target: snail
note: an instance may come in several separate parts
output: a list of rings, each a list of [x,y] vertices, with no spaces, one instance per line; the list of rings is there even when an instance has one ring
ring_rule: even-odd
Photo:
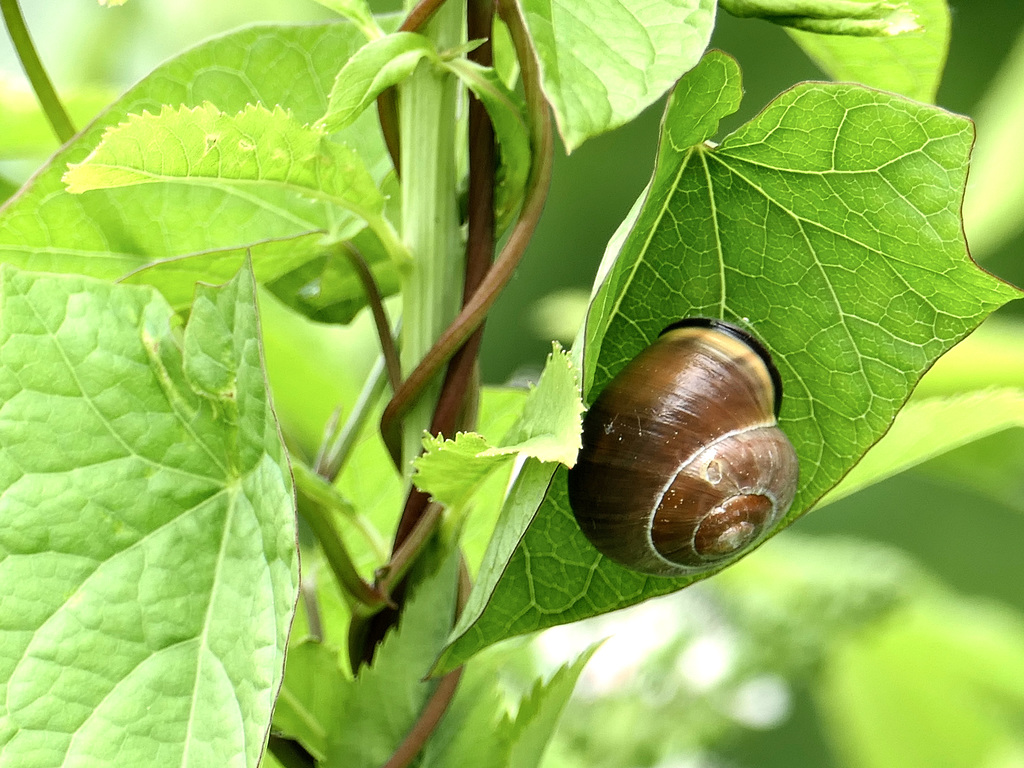
[[[609,382],[584,417],[581,452],[568,475],[569,502],[581,530],[603,555],[633,570],[655,575],[672,576],[705,572],[751,549],[785,515],[795,496],[799,466],[794,448],[777,423],[782,391],[781,380],[766,348],[746,331],[720,320],[697,318],[673,323]]]

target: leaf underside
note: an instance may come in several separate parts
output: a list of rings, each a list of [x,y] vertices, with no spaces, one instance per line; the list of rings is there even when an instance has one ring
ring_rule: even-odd
[[[881,437],[929,365],[998,307],[1020,293],[978,269],[968,256],[961,228],[960,208],[973,133],[968,120],[897,96],[850,85],[810,83],[793,87],[718,146],[703,143],[740,101],[738,65],[724,53],[712,52],[677,87],[667,105],[657,166],[641,209],[593,303],[588,320],[584,379],[589,401],[623,365],[673,321],[690,316],[720,317],[750,329],[769,348],[782,375],[785,393],[780,422],[801,457],[801,479],[795,504],[776,532],[806,512]],[[503,638],[617,609],[682,587],[710,574],[664,579],[636,574],[602,558],[581,535],[567,503],[564,470],[558,469],[531,527],[502,533],[515,546],[493,547],[474,596],[438,665],[438,672],[460,663],[481,648]]]

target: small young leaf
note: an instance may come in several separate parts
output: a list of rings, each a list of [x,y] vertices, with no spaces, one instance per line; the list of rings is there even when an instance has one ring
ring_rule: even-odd
[[[530,167],[531,157],[528,132],[524,117],[525,108],[521,99],[502,82],[494,69],[483,67],[466,59],[455,59],[445,63],[446,67],[453,71],[484,105],[491,119],[500,151],[500,165],[497,176],[498,180],[495,203],[495,215],[499,223],[506,222],[512,215],[522,199]]]
[[[251,271],[244,269],[229,285],[205,291],[221,319],[192,316],[185,334],[191,338],[183,352],[170,308],[152,288],[114,285],[78,276],[35,275],[3,265],[0,300],[2,363],[0,367],[0,519],[0,589],[7,603],[0,631],[0,751],[9,764],[166,766],[257,765],[279,683],[298,580],[291,478],[265,386]],[[226,414],[222,397],[196,393],[210,385],[234,392],[232,414]]]
[[[581,417],[584,408],[579,397],[579,378],[567,355],[557,345],[548,359],[537,386],[529,393],[520,416],[499,446],[490,445],[482,436],[470,433],[459,433],[453,441],[428,435],[424,439],[424,454],[414,462],[417,472],[414,479],[418,487],[448,506],[462,507],[493,470],[519,456],[535,458],[543,462],[558,462],[572,466],[580,447]]]
[[[880,37],[855,37],[817,34],[793,29],[787,30],[791,36],[817,65],[835,81],[852,81],[901,94],[920,101],[934,103],[949,48],[950,18],[946,0],[907,0],[920,28],[914,33]]]
[[[473,433],[458,433],[454,439],[428,435],[424,439],[424,453],[413,462],[417,470],[414,477],[417,487],[447,507],[457,509],[464,507],[472,496],[492,471],[511,460],[501,455],[486,456],[484,452],[491,446],[481,435]]]
[[[670,88],[679,77],[697,64],[709,41],[714,22],[715,0],[580,0],[558,3],[541,0],[524,0],[522,9],[540,66],[544,91],[554,110],[560,132],[567,150],[572,151],[587,139],[629,122]]]
[[[112,105],[52,158],[0,212],[0,261],[22,268],[86,274],[112,280],[135,272],[131,280],[153,284],[169,296],[175,309],[188,307],[196,280],[218,283],[229,281],[250,251],[255,274],[261,282],[272,280],[321,254],[321,233],[343,226],[345,218],[362,226],[357,218],[340,210],[336,219],[328,218],[328,206],[288,192],[262,187],[260,196],[179,184],[156,184],[96,191],[81,196],[68,194],[60,180],[69,163],[80,162],[100,141],[105,130],[126,120],[129,115],[163,104],[197,106],[213,100],[223,112],[238,112],[253,102],[284,105],[303,123],[315,120],[326,109],[326,96],[340,65],[366,41],[352,24],[335,23],[315,25],[260,25],[233,32],[201,44],[160,66]],[[337,136],[358,153],[378,183],[392,167],[373,115],[367,115]],[[364,292],[355,285],[349,306],[357,308],[365,303]],[[391,29],[400,22],[393,16],[382,22]]]
[[[374,18],[365,0],[315,0],[321,5],[337,13],[352,22],[370,40],[378,39],[385,34]]]
[[[329,202],[356,213],[373,226],[383,212],[384,199],[359,157],[348,147],[328,141],[323,133],[303,125],[279,106],[271,110],[252,104],[236,115],[227,115],[208,103],[198,107],[163,108],[159,115],[130,115],[125,123],[108,130],[100,143],[83,162],[70,165],[63,179],[70,193],[157,182],[178,182],[227,189],[240,185],[264,184]]]
[[[369,42],[352,57],[339,72],[330,94],[327,112],[316,124],[331,133],[349,125],[384,91],[409,77],[421,60],[438,61],[437,53],[432,42],[424,36],[410,32],[398,32]]]
[[[572,467],[580,448],[581,421],[584,407],[580,397],[580,380],[579,373],[569,356],[554,342],[552,352],[548,357],[536,387],[530,390],[521,415],[509,432],[501,446],[489,449],[485,455],[521,454],[547,462],[557,462]]]

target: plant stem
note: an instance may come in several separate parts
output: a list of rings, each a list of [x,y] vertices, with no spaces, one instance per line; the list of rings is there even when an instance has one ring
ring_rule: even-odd
[[[496,167],[494,130],[485,106],[474,96],[470,95],[468,117],[469,166],[466,265],[462,302],[464,306],[477,291],[491,267],[495,248],[494,185]],[[462,345],[449,362],[440,400],[432,421],[431,433],[450,435],[457,429],[475,429],[475,418],[469,423],[458,423],[458,417],[466,404],[466,396],[477,373],[476,363],[483,332],[482,321],[464,345]],[[469,39],[483,39],[483,43],[469,53],[469,58],[481,66],[490,67],[492,63],[491,31],[493,23],[493,2],[489,0],[469,0],[467,8],[467,30]]]
[[[418,516],[410,531],[395,549],[389,562],[380,571],[380,576],[375,587],[380,592],[388,596],[405,575],[436,529],[441,518],[442,507],[436,503],[428,503],[422,514]]]
[[[350,243],[346,242],[339,244],[340,250],[348,259],[362,284],[378,335],[389,381],[394,392],[401,384],[401,365],[380,291],[369,267],[359,250]]]
[[[525,197],[520,215],[498,259],[457,317],[438,339],[386,407],[381,420],[381,430],[385,443],[393,451],[400,441],[400,427],[404,414],[416,403],[421,402],[419,395],[440,369],[484,320],[487,313],[512,275],[534,232],[545,202],[550,179],[553,144],[549,113],[540,84],[540,74],[519,9],[512,0],[498,0],[499,11],[509,28],[522,69],[534,157]]]
[[[411,77],[399,87],[402,182],[403,240],[413,258],[412,267],[403,274],[402,368],[407,372],[413,370],[456,314],[460,298],[453,286],[461,285],[463,272],[458,215],[456,165],[456,109],[457,79],[423,61]],[[420,454],[422,433],[429,427],[441,383],[436,375],[426,382],[421,396],[405,415],[401,448],[391,452],[400,455],[403,475],[411,475],[411,459]],[[433,39],[439,50],[456,46],[462,39],[462,5],[454,2],[441,7],[421,32]]]
[[[383,768],[404,768],[415,758],[437,726],[452,701],[464,668],[460,666],[443,677],[421,712],[419,717],[407,736],[401,743]],[[465,559],[460,553],[455,619],[458,620],[468,600],[471,584]]]
[[[309,525],[320,544],[326,559],[344,595],[350,599],[354,612],[373,613],[388,603],[387,598],[380,590],[370,585],[360,577],[353,564],[351,558],[330,517],[329,511],[307,492],[302,483],[296,482],[296,495],[298,512]]]
[[[422,27],[445,2],[447,0],[420,0],[420,2],[416,3],[409,12],[398,31],[415,31]]]
[[[374,406],[385,389],[385,364],[382,356],[371,370],[346,422],[340,431],[329,430],[331,434],[326,436],[314,463],[314,471],[331,484],[338,477],[353,448],[361,430]]]
[[[397,176],[401,177],[401,157],[397,101],[397,91],[393,87],[385,90],[379,95],[376,102],[377,106],[378,118],[387,149]],[[446,0],[421,0],[411,10],[397,31],[415,32],[425,24]]]
[[[493,127],[483,104],[471,95],[469,107],[469,198],[466,268],[463,291],[463,305],[474,295],[490,268],[495,248],[494,194],[495,150]],[[477,358],[483,332],[482,323],[450,360],[430,428],[432,434],[452,435],[457,429],[475,429]],[[493,4],[487,0],[470,0],[467,7],[467,29],[470,39],[484,39],[484,43],[470,53],[470,58],[485,67],[492,64],[492,49],[490,38],[493,20]],[[395,536],[395,548],[400,547],[426,508],[429,497],[413,487],[409,494]]]
[[[323,629],[320,608],[316,590],[316,580],[311,570],[308,575],[303,575],[300,579],[300,594],[306,614],[307,622],[310,636],[317,642],[321,642],[323,638]]]
[[[58,140],[63,144],[73,137],[76,131],[60,100],[40,59],[30,36],[17,0],[0,0],[0,7],[8,33],[25,73],[48,120]]]
[[[446,711],[453,697],[464,668],[459,667],[444,676],[425,705],[412,729],[382,768],[406,768],[420,751]]]

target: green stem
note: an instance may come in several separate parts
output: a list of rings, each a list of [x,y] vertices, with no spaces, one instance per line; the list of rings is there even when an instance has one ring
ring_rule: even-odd
[[[384,391],[386,379],[384,375],[385,364],[382,356],[370,372],[344,426],[338,431],[332,428],[325,438],[314,463],[314,471],[331,483],[338,477],[354,446],[361,430],[375,405]]]
[[[422,402],[420,395],[437,376],[438,372],[483,321],[487,313],[513,274],[531,238],[541,215],[549,186],[553,149],[553,140],[548,109],[540,84],[540,73],[519,8],[513,0],[498,0],[498,11],[509,28],[522,69],[523,83],[531,129],[531,140],[534,156],[522,210],[500,255],[475,292],[452,323],[443,332],[386,407],[381,420],[381,431],[385,443],[394,454],[399,443],[399,429],[409,409]]]
[[[405,372],[413,371],[458,311],[463,271],[463,259],[458,211],[456,165],[457,115],[456,110],[457,78],[423,61],[409,79],[399,86],[402,183],[403,240],[414,261],[403,277],[402,367]],[[421,452],[421,434],[429,428],[440,386],[437,374],[423,388],[417,402],[411,405],[405,417],[399,453],[403,475],[411,475],[411,460]],[[431,38],[439,49],[448,49],[462,42],[463,5],[452,1],[438,9],[420,32]]]
[[[402,379],[400,358],[392,334],[380,291],[369,267],[359,250],[349,242],[340,244],[341,251],[348,259],[362,284],[378,335],[389,381],[394,392],[399,387]]]
[[[315,476],[305,477],[296,472],[296,495],[298,512],[309,525],[320,544],[326,560],[345,596],[349,598],[354,612],[363,613],[373,613],[387,604],[388,600],[382,591],[370,585],[360,577],[354,566],[349,553],[335,527],[328,506],[315,496]]]
[[[459,667],[444,676],[427,702],[410,732],[382,768],[405,768],[415,759],[442,718],[453,698],[463,671],[463,667]]]
[[[61,103],[33,44],[17,0],[0,0],[0,7],[8,33],[24,70],[43,110],[58,140],[63,144],[72,138],[76,132],[70,119]]]

